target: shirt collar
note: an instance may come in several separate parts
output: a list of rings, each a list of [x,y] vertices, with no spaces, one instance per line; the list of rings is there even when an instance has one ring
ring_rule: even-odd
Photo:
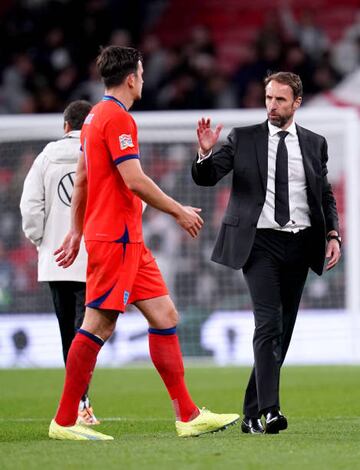
[[[278,127],[271,124],[269,120],[268,123],[268,127],[270,136],[272,137],[282,130],[282,129]],[[293,121],[291,125],[286,129],[287,132],[293,136],[297,136],[297,133],[295,121]]]
[[[63,138],[80,138],[81,131],[79,130],[74,130],[72,131],[71,131],[64,135]]]
[[[109,95],[104,95],[102,99],[104,101],[114,101],[116,103],[126,111],[128,111],[124,104],[119,100],[113,96]]]

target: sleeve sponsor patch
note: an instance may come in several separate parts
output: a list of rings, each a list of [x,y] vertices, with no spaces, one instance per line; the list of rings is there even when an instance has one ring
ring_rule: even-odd
[[[125,150],[125,149],[134,147],[134,145],[132,140],[132,136],[129,134],[123,134],[119,136],[120,146],[121,150]]]

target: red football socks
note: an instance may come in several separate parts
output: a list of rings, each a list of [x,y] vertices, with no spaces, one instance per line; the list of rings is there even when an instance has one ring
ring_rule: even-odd
[[[196,417],[200,412],[192,400],[185,383],[184,376],[184,370],[181,350],[175,328],[164,330],[149,328],[149,343],[150,355],[154,365],[159,373],[167,389],[173,403],[176,419],[187,422]]]
[[[90,382],[96,362],[97,356],[104,342],[99,337],[80,329],[72,342],[68,355],[66,365],[66,372],[64,388],[58,409],[55,418],[56,423],[62,426],[71,426],[75,424],[77,419],[78,413],[79,402]]]

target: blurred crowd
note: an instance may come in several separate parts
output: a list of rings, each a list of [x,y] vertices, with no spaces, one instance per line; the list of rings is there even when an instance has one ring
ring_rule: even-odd
[[[269,15],[264,14],[263,24],[246,45],[239,43],[240,58],[223,68],[219,59],[219,45],[214,40],[210,29],[203,25],[194,26],[178,43],[169,45],[160,40],[161,34],[155,26],[170,0],[77,0],[75,9],[74,1],[66,0],[49,1],[41,0],[7,1],[0,7],[0,39],[3,46],[0,52],[0,113],[42,113],[61,112],[70,100],[82,98],[94,103],[102,96],[103,89],[96,72],[95,61],[100,46],[112,44],[137,47],[144,53],[145,81],[143,98],[136,109],[155,110],[232,108],[251,108],[263,106],[263,78],[268,72],[282,69],[299,73],[304,81],[305,99],[335,86],[344,75],[356,69],[360,62],[360,13],[354,17],[354,24],[344,31],[342,39],[336,44],[332,44],[324,31],[318,26],[310,9],[296,16],[286,1]]]

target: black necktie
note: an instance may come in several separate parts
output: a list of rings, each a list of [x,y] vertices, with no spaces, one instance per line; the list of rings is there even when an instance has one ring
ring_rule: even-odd
[[[275,221],[282,227],[286,225],[290,218],[289,201],[288,172],[288,154],[285,139],[288,134],[286,131],[280,131],[278,134],[280,138],[277,149],[276,160],[275,183]]]

